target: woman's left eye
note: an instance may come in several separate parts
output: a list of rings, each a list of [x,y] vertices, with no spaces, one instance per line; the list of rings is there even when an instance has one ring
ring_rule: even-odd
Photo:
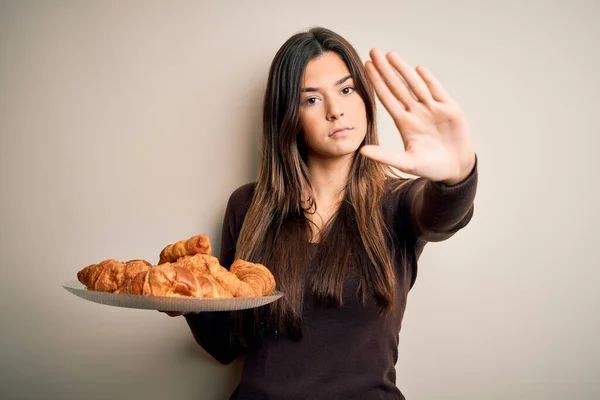
[[[343,87],[342,92],[343,94],[347,94],[351,93],[355,91],[355,88],[351,86],[349,86],[344,88]]]

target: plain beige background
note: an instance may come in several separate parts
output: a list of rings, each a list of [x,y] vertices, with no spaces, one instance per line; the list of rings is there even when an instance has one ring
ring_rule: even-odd
[[[449,241],[428,246],[422,258],[417,283],[411,293],[400,341],[397,384],[408,399],[596,399],[600,397],[599,224],[598,149],[600,5],[593,1],[362,1],[15,1],[0,4],[0,260],[0,399],[226,399],[239,377],[240,363],[222,367],[196,345],[183,319],[148,311],[104,306],[77,298],[60,287],[83,266],[107,258],[156,260],[162,246],[197,233],[209,233],[218,252],[221,221],[228,196],[238,186],[256,178],[263,89],[268,68],[276,49],[292,34],[315,24],[332,28],[350,40],[365,60],[372,46],[399,52],[411,65],[424,64],[436,74],[469,115],[480,161],[480,185],[472,224]],[[403,148],[390,116],[380,107],[381,143],[391,148]]]

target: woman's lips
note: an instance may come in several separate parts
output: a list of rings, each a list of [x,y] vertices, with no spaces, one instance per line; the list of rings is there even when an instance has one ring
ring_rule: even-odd
[[[343,129],[334,131],[334,132],[329,136],[333,138],[344,137],[350,134],[350,131],[354,128],[345,128]]]

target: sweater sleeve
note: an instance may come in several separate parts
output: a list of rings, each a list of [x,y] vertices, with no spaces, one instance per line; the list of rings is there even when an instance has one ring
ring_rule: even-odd
[[[243,351],[243,347],[231,334],[231,312],[224,311],[220,312],[203,312],[196,314],[186,314],[185,318],[196,342],[215,359],[223,364],[228,364],[235,360]],[[240,202],[242,201],[239,189],[231,195],[226,208],[222,229],[221,245],[219,259],[221,265],[229,270],[235,255],[239,221]]]
[[[406,187],[401,206],[406,212],[415,237],[417,242],[438,242],[448,239],[470,222],[474,211],[474,201],[476,193],[478,180],[478,161],[476,157],[475,165],[469,175],[462,181],[453,185],[446,185],[442,183],[433,182],[422,178],[417,178]]]

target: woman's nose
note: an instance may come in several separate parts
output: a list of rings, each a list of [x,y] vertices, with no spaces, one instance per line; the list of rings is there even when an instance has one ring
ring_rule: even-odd
[[[337,103],[330,102],[330,103],[327,110],[327,119],[330,120],[336,120],[340,118],[340,117],[344,115],[340,105],[341,104]]]

